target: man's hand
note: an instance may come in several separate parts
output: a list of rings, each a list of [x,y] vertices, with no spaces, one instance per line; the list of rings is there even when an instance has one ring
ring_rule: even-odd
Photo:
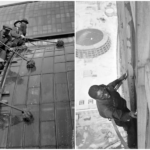
[[[132,111],[128,114],[133,118],[137,118],[137,112],[132,112]]]
[[[122,75],[119,79],[122,80],[126,80],[128,76],[128,72],[126,72],[126,73]]]

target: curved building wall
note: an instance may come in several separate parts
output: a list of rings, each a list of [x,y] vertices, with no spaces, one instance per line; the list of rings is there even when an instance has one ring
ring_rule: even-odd
[[[35,67],[31,69],[27,69],[26,65],[26,61],[15,55],[13,55],[11,60],[7,61],[7,65],[5,65],[4,70],[0,77],[1,87],[2,91],[9,91],[10,95],[4,96],[0,92],[0,100],[4,99],[7,100],[9,105],[15,106],[21,109],[28,109],[33,114],[34,120],[33,124],[28,125],[23,122],[18,122],[12,118],[20,116],[21,112],[15,110],[9,107],[1,105],[0,109],[1,113],[4,117],[9,116],[11,121],[8,125],[8,127],[2,129],[2,123],[0,127],[0,148],[52,148],[54,149],[59,148],[73,148],[74,144],[72,140],[74,124],[74,39],[73,34],[67,35],[70,33],[74,33],[74,2],[53,2],[28,2],[4,6],[0,6],[0,28],[4,24],[9,24],[12,26],[14,21],[18,19],[27,18],[30,23],[28,27],[27,36],[32,37],[43,37],[53,35],[58,35],[59,39],[54,37],[53,40],[48,37],[46,39],[34,42],[26,43],[28,50],[20,53],[28,59],[33,59],[35,62]],[[49,41],[53,42],[59,40],[64,40],[64,47],[59,48],[53,43],[49,43]],[[64,34],[64,36],[59,36]]]
[[[89,46],[83,46],[76,44],[76,57],[81,58],[94,58],[99,56],[105,53],[109,50],[111,45],[111,41],[107,34],[103,33],[104,36],[102,40],[99,42],[93,45]]]
[[[29,23],[27,31],[27,36],[34,37],[38,37],[54,35],[59,35],[63,34],[74,33],[74,2],[72,1],[57,1],[53,2],[49,1],[40,2],[33,2],[17,3],[17,4],[1,6],[0,9],[0,29],[5,24],[9,25],[13,27],[13,25],[14,21],[19,19],[26,18],[29,20]]]
[[[28,59],[33,59],[35,62],[35,67],[29,70],[26,66],[26,61],[19,57],[15,55],[13,56],[12,61],[17,61],[17,63],[10,63],[7,69],[4,84],[4,91],[9,91],[10,95],[4,96],[0,95],[2,99],[6,99],[9,105],[15,106],[22,109],[26,109],[30,111],[33,115],[34,119],[33,123],[29,125],[23,122],[16,122],[16,124],[10,123],[9,124],[8,128],[2,129],[2,126],[0,126],[0,148],[54,148],[52,149],[60,148],[60,149],[73,147],[72,141],[72,137],[74,121],[74,56],[74,38],[68,38],[62,39],[65,43],[64,47],[58,49],[54,44],[46,45],[41,41],[38,43],[39,48],[32,45],[28,45],[29,50],[20,54],[24,55]],[[11,108],[1,105],[0,109],[1,111],[1,115],[12,116],[18,116],[22,113]],[[37,44],[35,41],[34,44]],[[2,124],[2,120],[0,123]]]

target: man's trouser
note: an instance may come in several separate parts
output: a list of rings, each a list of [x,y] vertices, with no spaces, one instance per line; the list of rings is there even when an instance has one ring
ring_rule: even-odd
[[[119,126],[123,127],[125,131],[126,129],[127,132],[127,137],[128,147],[131,148],[136,148],[137,146],[137,119],[133,118],[131,120],[126,122],[115,120],[115,123]]]

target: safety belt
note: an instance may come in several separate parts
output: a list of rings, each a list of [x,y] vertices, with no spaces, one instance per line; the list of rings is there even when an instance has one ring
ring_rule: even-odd
[[[114,120],[115,119],[111,119],[113,125],[118,137],[119,137],[120,140],[125,149],[129,149],[129,147],[128,147],[126,142],[124,140],[120,133]]]

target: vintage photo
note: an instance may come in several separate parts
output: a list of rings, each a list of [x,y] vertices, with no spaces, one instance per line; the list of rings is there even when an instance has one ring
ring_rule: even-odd
[[[150,149],[150,61],[150,35],[150,1],[143,1],[77,1],[73,0],[71,1],[1,1],[0,4],[0,148],[4,149]]]
[[[149,28],[150,24],[148,19],[149,14],[150,2],[102,1],[78,1],[76,4],[75,17],[76,15],[76,24],[75,28],[76,34],[76,70],[75,74],[76,80],[75,79],[76,111],[76,149],[125,149],[150,148],[150,139],[149,100]]]
[[[33,149],[36,148],[70,149],[74,148],[74,15],[74,1],[9,1],[1,1],[0,6],[0,82],[0,148],[20,148],[18,149],[27,148]]]

